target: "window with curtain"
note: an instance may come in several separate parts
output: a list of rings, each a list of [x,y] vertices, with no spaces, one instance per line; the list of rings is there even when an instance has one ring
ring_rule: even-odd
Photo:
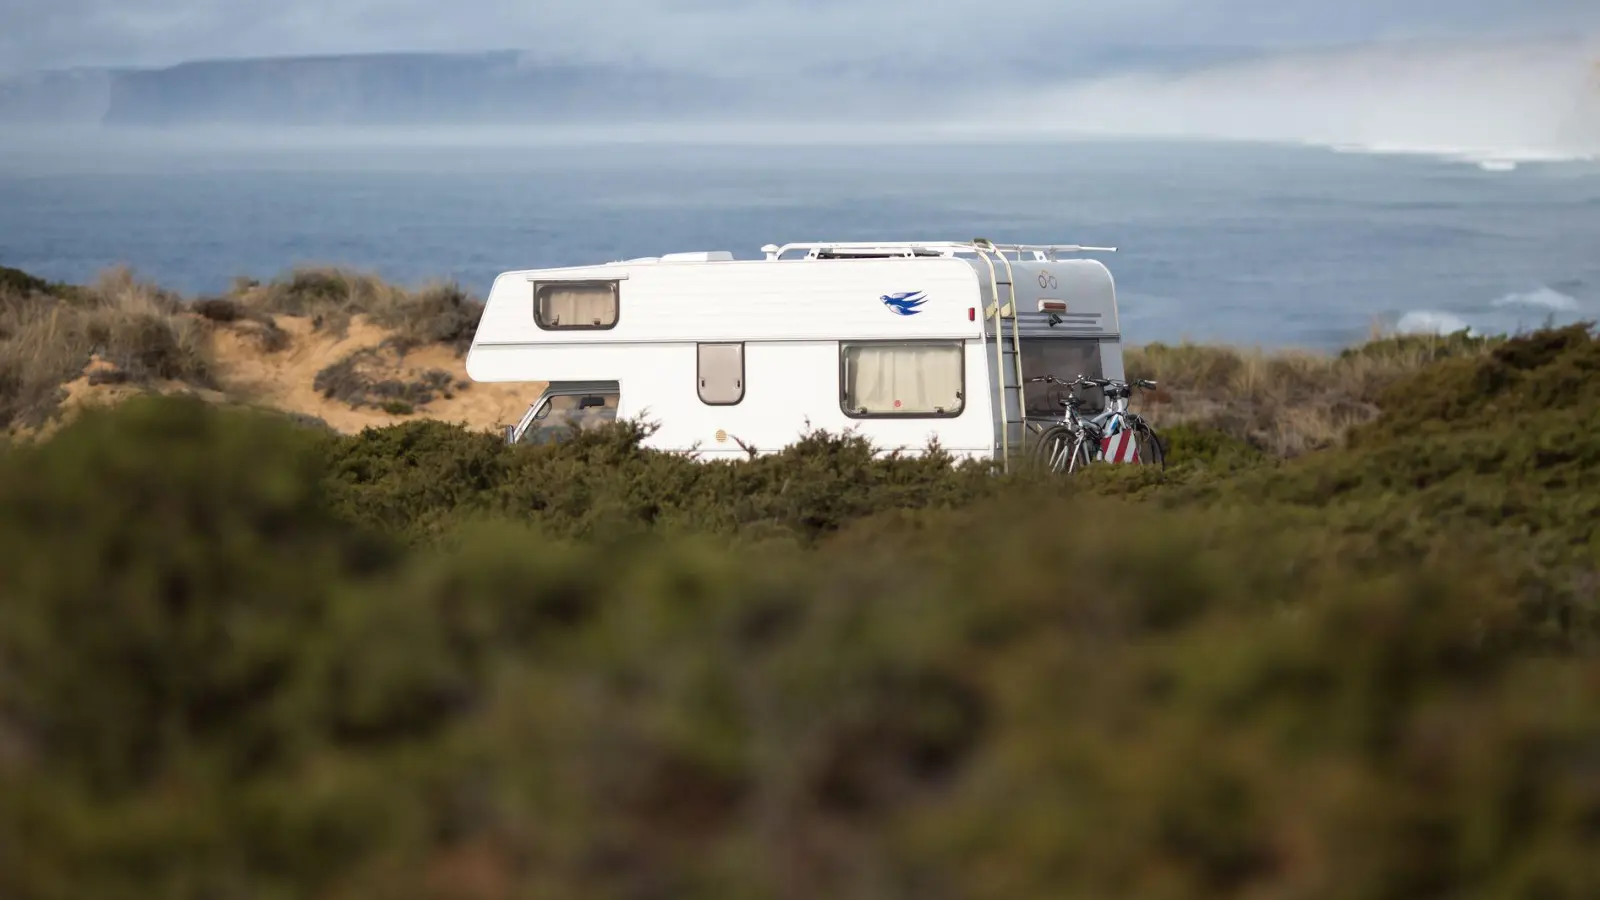
[[[841,344],[841,406],[850,417],[889,417],[893,416],[940,417],[959,415],[964,408],[964,362],[962,345],[958,342],[862,342]]]
[[[617,323],[619,311],[619,284],[614,281],[543,283],[535,285],[534,300],[535,320],[544,329],[608,329]]]

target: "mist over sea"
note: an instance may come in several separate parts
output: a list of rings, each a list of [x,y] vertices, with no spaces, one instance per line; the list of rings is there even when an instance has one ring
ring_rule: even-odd
[[[196,295],[224,290],[235,276],[270,277],[298,264],[345,264],[406,283],[452,278],[482,296],[498,271],[713,249],[757,259],[762,243],[810,240],[991,239],[1003,242],[1079,242],[1120,248],[1103,258],[1118,279],[1126,340],[1136,343],[1184,339],[1331,348],[1362,339],[1373,329],[1503,331],[1600,317],[1600,164],[1559,162],[1487,167],[1425,155],[1381,155],[1282,145],[1146,140],[1033,141],[999,145],[928,138],[857,144],[695,143],[693,133],[675,142],[423,146],[381,143],[317,146],[183,146],[19,141],[0,144],[0,262],[54,279],[84,281],[118,262],[165,286]]]

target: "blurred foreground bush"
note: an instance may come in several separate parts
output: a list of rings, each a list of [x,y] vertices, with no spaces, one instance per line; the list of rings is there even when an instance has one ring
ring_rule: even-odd
[[[646,453],[616,430],[556,448],[510,449],[446,426],[409,425],[342,439],[266,417],[168,398],[86,415],[46,444],[0,450],[0,892],[6,898],[814,898],[1595,897],[1600,877],[1600,664],[1588,643],[1553,644],[1528,608],[1520,560],[1417,531],[1405,558],[1357,529],[1332,528],[1289,488],[1322,477],[1308,465],[1178,470],[1175,486],[1148,486],[1169,508],[903,460],[871,460],[859,444],[822,435],[772,461],[707,467]],[[1225,457],[1228,445],[1194,434],[1185,444]],[[1353,505],[1355,488],[1324,499]],[[1593,468],[1572,475],[1593,491]]]
[[[1445,359],[1389,386],[1381,396],[1382,416],[1351,433],[1344,447],[1277,467],[1264,467],[1171,492],[1166,500],[1178,508],[1200,505],[1248,509],[1280,504],[1316,518],[1331,531],[1360,536],[1382,545],[1396,558],[1419,558],[1447,540],[1442,563],[1485,553],[1518,559],[1517,592],[1551,635],[1563,640],[1591,643],[1600,635],[1600,429],[1600,340],[1585,326],[1548,330],[1499,343],[1484,355]]]

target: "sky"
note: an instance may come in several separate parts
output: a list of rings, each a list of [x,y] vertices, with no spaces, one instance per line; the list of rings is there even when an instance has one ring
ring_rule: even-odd
[[[982,135],[1065,132],[1279,141],[1460,155],[1478,159],[1593,158],[1600,148],[1600,0],[1019,0],[987,5],[957,0],[397,0],[0,0],[0,73],[81,66],[159,67],[199,59],[382,52],[521,50],[531,62],[637,63],[714,74],[754,74],[773,86],[811,84],[816,97],[866,97],[884,110],[850,121],[851,134],[865,121],[927,115],[936,132]],[[1096,48],[1242,48],[1242,55],[1162,72],[1083,70]],[[951,97],[943,104],[897,104],[895,89],[931,84]],[[1019,80],[997,91],[988,76],[1006,70]]]
[[[1451,43],[1428,39],[1403,45],[1371,44],[1318,52],[1299,51],[1242,60],[1175,74],[1126,73],[1041,87],[1013,108],[1000,106],[986,126],[996,128],[1038,109],[1051,110],[1043,130],[1082,128],[1106,134],[1286,142],[1455,157],[1479,162],[1593,158],[1600,154],[1600,34],[1583,39]]]
[[[542,59],[598,62],[633,61],[706,70],[802,69],[834,65],[960,68],[976,54],[1045,64],[1084,45],[1192,44],[1292,48],[1321,44],[1400,40],[1483,39],[1600,31],[1600,0],[1024,0],[986,6],[962,0],[482,0],[269,0],[0,0],[0,71],[87,66],[163,66],[194,59],[358,52],[523,49]]]

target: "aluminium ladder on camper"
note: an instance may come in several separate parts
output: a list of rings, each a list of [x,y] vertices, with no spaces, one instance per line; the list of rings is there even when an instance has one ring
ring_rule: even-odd
[[[1024,395],[1019,321],[1013,270],[1010,261],[1002,250],[987,239],[975,239],[971,244],[986,264],[990,274],[991,304],[985,308],[985,322],[993,322],[993,361],[995,369],[995,396],[999,430],[997,450],[1004,472],[1010,472],[1013,457],[1024,452],[1027,433],[1027,415]],[[1005,325],[1005,319],[1010,319],[1011,327],[1008,342]],[[1016,441],[1011,440],[1014,429]],[[1002,286],[1007,293],[1002,297]]]

